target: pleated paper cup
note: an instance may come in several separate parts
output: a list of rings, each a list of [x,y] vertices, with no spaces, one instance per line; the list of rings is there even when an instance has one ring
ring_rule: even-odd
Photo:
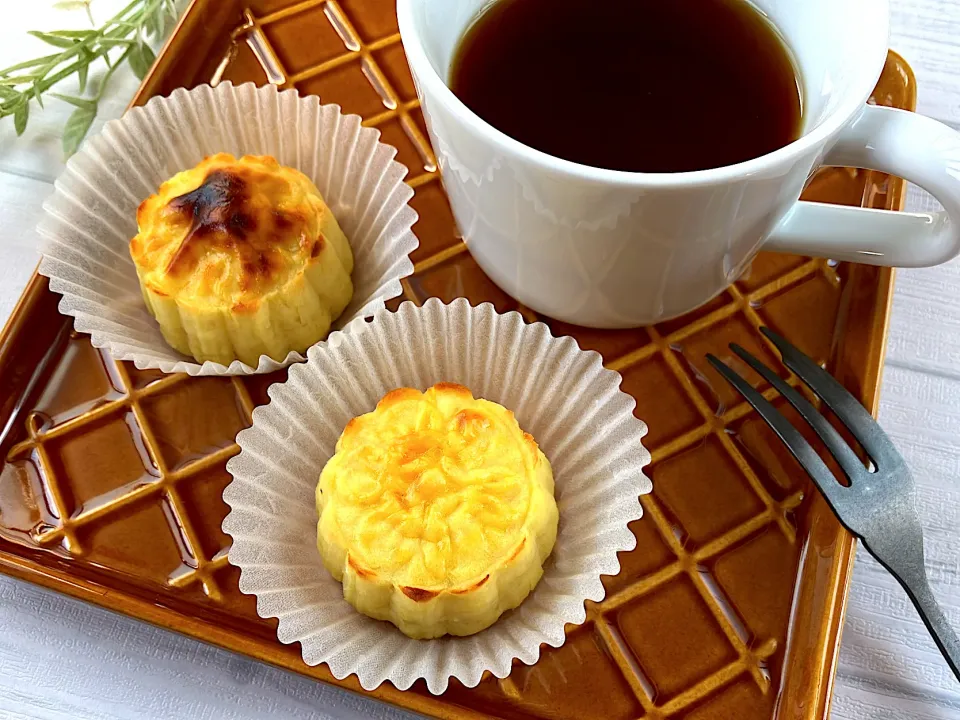
[[[408,203],[414,192],[403,181],[407,168],[393,160],[397,150],[379,142],[379,131],[361,126],[361,117],[341,114],[339,106],[320,104],[317,97],[300,97],[296,91],[223,83],[214,88],[206,85],[154,99],[106,125],[101,134],[90,139],[68,163],[45,207],[38,230],[44,241],[40,273],[50,278],[50,289],[63,295],[59,311],[74,318],[75,330],[90,334],[94,346],[108,349],[115,358],[132,361],[139,368],[202,375],[234,375],[270,372],[305,358],[297,352],[277,361],[262,355],[256,368],[236,360],[228,366],[208,361],[201,364],[169,347],[144,303],[128,245],[137,232],[136,208],[166,180],[215,153],[273,155],[280,163],[300,170],[316,184],[349,240],[355,259],[353,300],[332,327],[333,332],[372,315],[401,292],[400,280],[414,271],[409,255],[419,244],[411,229],[418,216]]]
[[[526,324],[518,313],[498,314],[489,303],[473,308],[463,298],[447,305],[432,299],[421,308],[405,302],[396,313],[379,312],[372,323],[308,351],[308,362],[291,368],[287,381],[269,388],[270,403],[255,410],[252,427],[238,434],[241,452],[226,465],[233,478],[223,495],[231,510],[222,525],[233,541],[228,560],[241,569],[240,590],[256,595],[258,614],[279,619],[278,636],[282,643],[301,643],[303,659],[309,666],[325,662],[338,680],[355,673],[368,691],[387,681],[404,690],[423,677],[431,693],[442,693],[453,676],[470,688],[477,685],[484,671],[506,678],[515,659],[531,665],[539,658],[541,644],[558,647],[565,641],[564,624],[585,622],[585,600],[600,601],[605,595],[600,576],[619,572],[618,552],[633,549],[636,541],[627,524],[643,515],[638,497],[652,489],[642,470],[651,457],[641,443],[647,427],[633,415],[634,399],[619,390],[620,375],[604,368],[598,353],[581,351],[572,337],[554,338],[545,324]],[[363,616],[344,600],[342,587],[324,567],[317,549],[316,484],[345,426],[354,417],[372,411],[383,395],[400,386],[424,390],[441,381],[458,383],[514,412],[521,428],[534,437],[552,465],[560,517],[558,538],[539,583],[519,608],[505,613],[495,624],[473,636],[410,640],[391,624]]]

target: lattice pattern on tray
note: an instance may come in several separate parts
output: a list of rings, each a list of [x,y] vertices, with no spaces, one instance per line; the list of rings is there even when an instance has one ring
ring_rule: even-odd
[[[649,424],[654,494],[643,499],[646,516],[634,525],[639,547],[621,557],[621,574],[606,579],[607,599],[588,608],[587,624],[571,629],[565,646],[548,650],[534,667],[518,666],[506,680],[486,679],[473,691],[455,685],[444,698],[457,705],[506,717],[634,718],[770,718],[783,665],[789,616],[801,555],[803,516],[810,506],[804,476],[763,425],[708,366],[703,354],[714,352],[750,376],[726,347],[733,340],[776,365],[774,352],[756,330],[762,323],[777,328],[820,361],[827,361],[839,320],[846,268],[807,258],[762,255],[732,288],[689,316],[641,330],[591,331],[544,318],[556,334],[573,334],[583,347],[600,351],[609,367],[622,373],[624,389],[638,397],[637,414]],[[121,582],[166,596],[165,602],[261,636],[271,636],[271,623],[258,619],[251,599],[240,595],[226,556],[228,539],[218,528],[227,509],[219,496],[229,479],[223,464],[237,452],[234,438],[277,377],[194,379],[139,370],[91,347],[85,337],[69,336],[58,364],[34,406],[0,476],[0,538],[55,553],[106,584]],[[455,231],[397,31],[393,0],[310,0],[293,4],[263,0],[250,3],[232,46],[211,80],[272,82],[337,103],[377,127],[410,171],[421,246],[414,256],[416,274],[404,284],[405,298],[419,304],[430,295],[493,302],[500,310],[517,309],[530,321],[541,319],[500,291],[477,267]],[[809,191],[817,197],[871,201],[889,190],[883,179],[862,172],[841,170],[817,177]]]

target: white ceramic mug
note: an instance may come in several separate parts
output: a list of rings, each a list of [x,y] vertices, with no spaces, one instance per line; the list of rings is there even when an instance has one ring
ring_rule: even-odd
[[[508,137],[470,111],[445,85],[455,49],[465,30],[490,0],[398,0],[401,35],[455,217],[466,243],[481,268],[505,291],[534,310],[570,323],[605,328],[634,327],[677,316],[711,299],[737,278],[761,248],[871,264],[916,267],[940,264],[960,254],[960,134],[924,116],[866,104],[885,63],[888,38],[887,0],[752,0],[783,34],[798,64],[802,83],[804,133],[798,140],[767,155],[735,165],[697,172],[650,174],[597,169],[550,156]],[[905,178],[931,192],[946,210],[931,214],[896,213],[797,201],[808,179],[817,168],[827,165],[869,168]]]

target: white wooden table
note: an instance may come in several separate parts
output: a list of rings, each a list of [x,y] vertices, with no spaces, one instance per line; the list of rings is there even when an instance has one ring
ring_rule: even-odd
[[[113,718],[291,718],[406,717],[391,708],[0,575],[0,718],[102,719]],[[960,628],[960,261],[940,268],[899,272],[879,419],[907,458],[917,480],[933,586],[955,627]],[[833,701],[834,719],[923,720],[960,718],[960,690],[926,634],[904,593],[864,551],[857,560]],[[26,136],[15,141],[11,122],[0,123],[0,324],[6,320],[37,261],[35,226],[41,204],[62,166],[59,130],[70,108],[51,100],[45,112],[34,112]],[[960,128],[960,3],[955,0],[894,0],[892,45],[914,66],[919,82],[919,111]],[[84,15],[54,12],[46,0],[21,1],[21,11],[5,14],[0,30],[0,65],[9,65],[44,49],[25,34],[25,30],[84,25]],[[121,113],[138,85],[130,73],[118,74],[102,107],[100,123]],[[118,0],[96,0],[92,6],[101,20],[124,4]],[[910,206],[923,208],[928,201],[922,193],[911,191]]]

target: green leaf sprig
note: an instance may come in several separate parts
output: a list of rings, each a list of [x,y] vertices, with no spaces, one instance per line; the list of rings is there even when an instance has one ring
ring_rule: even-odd
[[[121,11],[98,28],[87,30],[33,31],[29,33],[56,48],[56,52],[13,65],[0,71],[0,118],[12,115],[17,136],[22,135],[28,124],[31,103],[35,100],[42,109],[44,96],[48,95],[76,106],[63,129],[63,151],[68,158],[78,149],[97,115],[98,105],[114,72],[126,62],[141,80],[151,68],[155,58],[147,41],[162,38],[168,23],[178,17],[174,0],[133,0]],[[48,91],[64,79],[77,75],[80,96],[63,95]],[[91,65],[103,61],[107,68],[90,95],[86,97],[87,81]],[[61,7],[84,7],[89,14],[90,0],[68,0],[56,4]]]

